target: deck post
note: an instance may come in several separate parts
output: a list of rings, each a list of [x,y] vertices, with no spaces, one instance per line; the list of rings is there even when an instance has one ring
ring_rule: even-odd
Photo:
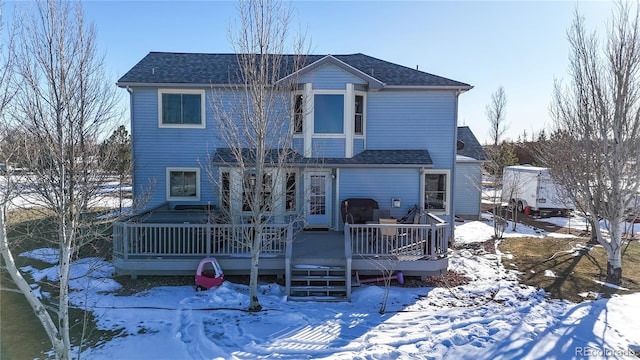
[[[292,256],[293,236],[293,228],[291,223],[286,228],[285,256],[285,293],[288,299],[291,294],[291,260]]]
[[[346,263],[345,272],[346,294],[347,301],[351,301],[351,277],[352,255],[352,251],[350,225],[347,223],[345,223],[344,228],[344,235],[345,257]]]
[[[206,228],[205,236],[206,248],[207,257],[210,257],[211,255],[211,244],[212,240],[211,231],[212,224],[207,223]]]
[[[123,256],[124,260],[128,260],[129,247],[128,240],[129,239],[128,232],[128,227],[126,221],[120,224],[122,224],[122,232],[123,252]]]

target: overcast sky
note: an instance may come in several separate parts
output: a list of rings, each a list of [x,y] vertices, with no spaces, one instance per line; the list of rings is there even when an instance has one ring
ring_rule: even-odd
[[[361,53],[406,66],[471,84],[475,88],[461,96],[459,104],[459,125],[469,125],[482,143],[489,138],[485,108],[492,94],[500,85],[504,86],[508,98],[507,121],[511,124],[507,136],[514,139],[525,130],[529,135],[551,124],[548,112],[554,80],[567,78],[568,48],[566,33],[576,9],[585,17],[590,28],[602,31],[613,7],[611,2],[579,1],[497,1],[493,2],[471,1],[410,1],[292,1],[296,17],[295,27],[306,32],[311,44],[311,52],[318,54],[338,54]],[[237,17],[236,3],[224,1],[84,1],[86,16],[96,24],[101,49],[106,53],[106,64],[114,82],[150,51],[225,53],[232,51],[227,36],[229,24]],[[125,90],[122,90],[123,106],[127,104]],[[16,5],[10,1],[6,7]]]

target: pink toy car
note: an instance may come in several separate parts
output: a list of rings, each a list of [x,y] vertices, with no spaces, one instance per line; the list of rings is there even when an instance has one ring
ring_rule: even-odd
[[[222,284],[224,280],[224,275],[222,270],[216,259],[212,257],[210,257],[201,260],[197,269],[196,276],[195,275],[196,290],[206,290],[218,286]]]

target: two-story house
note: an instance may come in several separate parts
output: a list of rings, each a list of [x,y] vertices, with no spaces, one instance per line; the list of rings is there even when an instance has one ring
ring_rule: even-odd
[[[261,272],[286,275],[289,294],[296,293],[289,281],[316,275],[302,264],[339,270],[348,286],[353,270],[363,273],[380,270],[371,264],[371,258],[393,260],[394,267],[407,273],[424,276],[447,270],[447,244],[453,232],[457,135],[458,96],[473,87],[466,84],[361,54],[343,55],[308,55],[296,75],[297,84],[290,92],[290,128],[285,133],[292,137],[292,170],[268,181],[282,185],[268,199],[285,199],[268,206],[301,215],[304,223],[298,228],[316,231],[297,231],[295,226],[273,222],[279,244],[265,247],[265,258],[261,260]],[[128,274],[191,273],[203,256],[216,256],[226,272],[249,273],[235,242],[231,224],[220,223],[200,214],[224,206],[242,211],[243,199],[229,194],[246,190],[246,182],[234,174],[234,158],[224,142],[215,136],[216,122],[211,104],[217,89],[232,88],[239,65],[235,54],[165,53],[151,52],[117,82],[130,93],[134,201],[143,208],[140,214],[114,227],[114,261],[118,272]],[[329,248],[334,244],[338,255],[326,255],[324,262],[301,255]],[[348,209],[355,204],[368,209]],[[210,181],[212,167],[217,181]],[[323,270],[326,277],[332,270]]]

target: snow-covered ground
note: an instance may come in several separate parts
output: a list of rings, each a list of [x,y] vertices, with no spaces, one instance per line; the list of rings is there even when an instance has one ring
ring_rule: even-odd
[[[282,286],[264,283],[260,288],[260,302],[265,309],[257,314],[244,311],[249,303],[247,286],[228,282],[217,288],[197,293],[193,285],[157,287],[131,296],[118,296],[114,293],[122,286],[111,277],[114,267],[103,259],[91,258],[78,260],[73,266],[74,283],[71,301],[75,306],[91,310],[100,329],[119,331],[123,334],[96,348],[88,349],[82,354],[85,359],[244,359],[267,358],[294,359],[309,358],[354,359],[518,359],[633,358],[633,354],[640,354],[640,293],[582,302],[578,304],[546,298],[544,291],[518,283],[516,272],[502,266],[498,255],[485,253],[481,250],[453,250],[449,268],[470,278],[470,284],[453,288],[410,288],[392,287],[386,314],[378,314],[384,288],[372,285],[354,288],[352,302],[343,303],[286,302]],[[493,228],[485,222],[468,222],[457,226],[456,242],[484,242],[492,236]],[[57,275],[54,268],[26,268],[33,278],[55,280]],[[50,261],[55,252],[38,250],[21,255]],[[520,226],[510,236],[542,236],[535,230]]]
[[[96,196],[90,206],[106,208],[119,208],[120,202],[118,195],[121,188],[123,195],[131,195],[132,186],[128,185],[120,186],[116,178],[103,184],[99,188]],[[25,181],[24,177],[29,175],[13,176],[12,183],[20,183],[18,190],[18,196],[12,198],[8,204],[8,209],[11,210],[18,208],[25,208],[39,206],[43,206],[42,197],[37,194],[29,185],[29,181]],[[0,176],[0,194],[6,189],[6,177]],[[131,199],[125,197],[122,201],[124,206],[128,208],[131,206]]]

